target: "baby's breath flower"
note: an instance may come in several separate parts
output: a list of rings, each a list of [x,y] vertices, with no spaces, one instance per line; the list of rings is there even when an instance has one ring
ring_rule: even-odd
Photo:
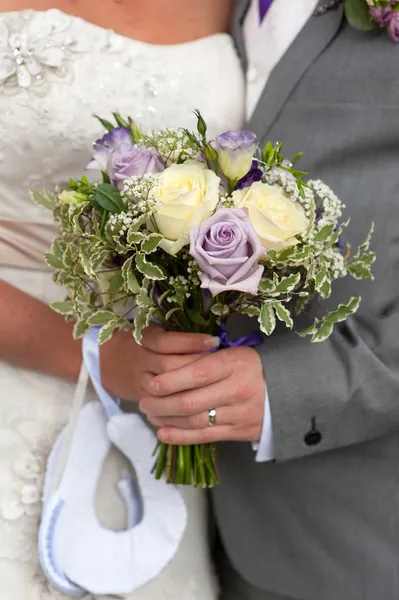
[[[156,132],[152,132],[145,135],[142,141],[146,146],[155,147],[162,158],[167,165],[179,158],[182,160],[193,159],[197,157],[198,153],[198,148],[189,139],[183,129],[164,128]]]

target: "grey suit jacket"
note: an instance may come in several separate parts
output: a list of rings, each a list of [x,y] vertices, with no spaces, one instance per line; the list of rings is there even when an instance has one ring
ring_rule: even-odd
[[[303,150],[302,168],[329,184],[346,204],[351,221],[347,240],[356,245],[366,233],[372,220],[375,224],[373,247],[377,254],[374,284],[344,280],[335,285],[332,301],[333,306],[360,292],[363,299],[358,315],[338,328],[327,342],[318,345],[283,331],[266,340],[259,350],[263,362],[271,405],[277,461],[257,465],[249,444],[220,444],[219,455],[222,484],[213,491],[213,502],[221,536],[234,567],[257,587],[298,600],[398,600],[399,596],[399,46],[390,42],[385,32],[358,32],[346,24],[341,7],[319,17],[312,17],[274,71],[249,125],[263,140],[282,141],[286,156]],[[234,31],[238,50],[243,52],[241,25],[248,1],[239,2]]]

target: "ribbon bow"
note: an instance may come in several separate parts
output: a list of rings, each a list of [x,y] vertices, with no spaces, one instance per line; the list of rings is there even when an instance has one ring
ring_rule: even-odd
[[[228,332],[226,328],[226,322],[224,319],[221,323],[220,330],[219,329],[220,344],[219,349],[224,348],[244,346],[255,346],[261,344],[263,340],[262,334],[258,331],[245,336],[239,338],[235,340],[231,340]]]

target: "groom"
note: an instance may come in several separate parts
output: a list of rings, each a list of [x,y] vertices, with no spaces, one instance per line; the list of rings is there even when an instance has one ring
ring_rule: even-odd
[[[351,223],[347,234],[352,245],[360,242],[374,220],[373,248],[377,254],[374,284],[342,280],[334,286],[333,305],[361,292],[363,299],[358,315],[336,328],[329,341],[316,345],[289,332],[275,334],[256,350],[245,348],[223,350],[171,374],[153,386],[153,397],[142,399],[141,406],[158,425],[171,424],[175,427],[159,430],[163,441],[180,443],[220,440],[219,459],[222,484],[213,491],[213,504],[220,537],[218,555],[223,600],[399,600],[399,82],[398,73],[399,49],[382,30],[371,33],[354,30],[346,23],[342,2],[306,0],[243,1],[238,1],[234,27],[235,40],[248,76],[248,128],[256,132],[262,144],[267,140],[282,141],[286,157],[303,150],[302,168],[329,184],[346,204]],[[207,414],[216,405],[216,425],[208,427]],[[262,443],[256,454],[248,441],[257,439]]]

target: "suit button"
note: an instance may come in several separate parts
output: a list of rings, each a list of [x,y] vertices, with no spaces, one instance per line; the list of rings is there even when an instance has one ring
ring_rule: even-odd
[[[304,440],[305,444],[308,446],[313,446],[317,445],[321,442],[322,438],[322,437],[321,433],[317,430],[316,425],[316,419],[312,417],[311,424],[311,430],[305,435]]]
[[[258,78],[258,73],[257,69],[253,66],[250,66],[247,71],[247,76],[246,74],[247,82],[250,84],[252,84],[256,82]]]
[[[322,438],[322,436],[320,432],[316,430],[312,430],[306,434],[304,440],[306,445],[309,446],[313,446],[317,445],[321,442]]]

